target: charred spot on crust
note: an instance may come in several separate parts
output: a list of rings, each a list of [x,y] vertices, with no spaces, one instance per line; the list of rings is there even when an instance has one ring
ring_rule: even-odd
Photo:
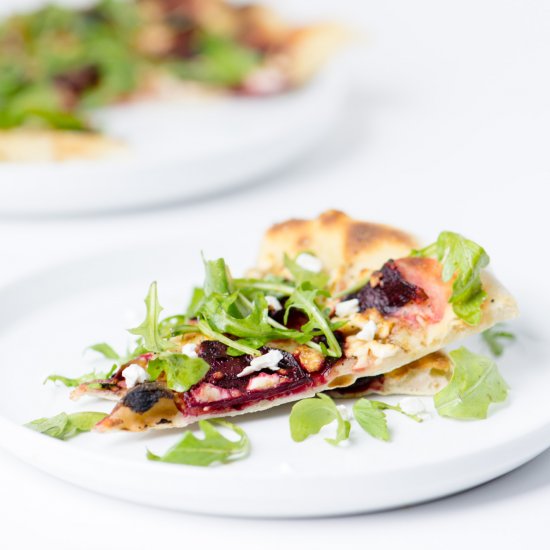
[[[361,289],[357,292],[348,296],[346,299],[356,298],[359,302],[359,311],[364,311],[370,308],[375,308],[383,315],[388,315],[393,313],[410,302],[422,302],[428,299],[426,293],[419,287],[409,282],[404,279],[394,261],[390,260],[384,265],[380,271],[374,273],[370,281]]]
[[[173,399],[173,393],[168,389],[153,382],[140,384],[131,389],[124,397],[121,402],[122,405],[127,407],[136,413],[141,414],[151,409],[160,399],[164,398]]]

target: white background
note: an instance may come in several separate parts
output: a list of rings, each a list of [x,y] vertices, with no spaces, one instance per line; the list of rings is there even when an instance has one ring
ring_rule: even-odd
[[[354,58],[354,85],[339,124],[322,146],[298,166],[236,192],[157,210],[63,219],[0,219],[0,281],[7,282],[37,268],[97,252],[142,242],[144,254],[162,238],[181,236],[181,254],[185,254],[185,240],[200,239],[201,232],[215,232],[231,247],[255,248],[261,230],[272,222],[291,216],[309,216],[329,207],[343,208],[358,217],[394,223],[426,235],[447,228],[464,232],[484,244],[491,253],[493,266],[512,290],[531,291],[531,307],[548,307],[547,288],[534,284],[548,268],[548,185],[550,177],[550,3],[543,1],[464,1],[452,3],[423,0],[378,2],[354,0],[299,2],[287,0],[276,3],[290,13],[306,17],[337,16],[367,33],[365,48]],[[0,543],[3,548],[80,548],[241,547],[277,548],[283,545],[320,548],[344,545],[420,548],[510,548],[531,543],[532,548],[547,548],[547,519],[550,502],[550,451],[501,479],[461,495],[409,509],[348,518],[299,521],[255,521],[201,517],[146,508],[97,496],[43,475],[0,451]],[[26,353],[41,354],[31,344]],[[547,336],[547,327],[537,327]],[[1,369],[18,367],[2,364]]]

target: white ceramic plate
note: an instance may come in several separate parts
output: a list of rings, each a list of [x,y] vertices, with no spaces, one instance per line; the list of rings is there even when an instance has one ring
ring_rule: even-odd
[[[84,434],[68,442],[61,442],[23,428],[21,424],[34,418],[79,410],[109,410],[112,404],[88,398],[77,403],[69,402],[66,388],[41,383],[52,372],[74,375],[90,370],[90,361],[81,352],[87,345],[106,340],[122,350],[127,342],[123,328],[135,326],[143,314],[142,300],[151,280],[158,279],[161,302],[169,315],[185,305],[191,285],[202,279],[198,245],[186,244],[187,257],[197,259],[190,262],[173,253],[176,243],[163,249],[148,251],[127,251],[54,268],[0,290],[0,330],[2,393],[0,404],[0,444],[38,468],[88,489],[133,501],[174,509],[228,515],[290,517],[354,513],[407,505],[461,491],[501,475],[526,462],[550,445],[550,403],[546,396],[550,381],[550,370],[546,366],[543,345],[517,323],[520,338],[499,363],[511,387],[509,403],[494,408],[488,421],[460,422],[435,417],[421,424],[390,414],[391,444],[372,439],[354,425],[348,447],[335,449],[316,436],[300,444],[291,441],[287,421],[289,406],[236,420],[250,435],[252,450],[249,459],[209,469],[147,462],[145,448],[161,453],[181,437],[178,432],[143,433]],[[212,239],[200,242],[211,258],[218,254],[231,255]],[[252,260],[245,251],[232,265],[237,274]],[[536,326],[537,314],[530,311],[523,314]]]
[[[147,102],[110,108],[96,114],[98,125],[109,135],[119,138],[129,145],[125,156],[114,159],[67,161],[60,163],[0,163],[0,214],[48,214],[89,212],[151,207],[176,201],[188,200],[255,181],[297,160],[314,147],[327,133],[337,118],[346,90],[346,74],[339,67],[331,66],[304,88],[277,96],[261,98],[215,97],[164,102]]]

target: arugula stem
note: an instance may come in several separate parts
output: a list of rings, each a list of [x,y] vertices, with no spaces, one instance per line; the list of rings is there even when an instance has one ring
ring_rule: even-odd
[[[280,283],[258,280],[260,279],[234,279],[234,284],[237,289],[251,289],[260,290],[266,292],[272,292],[276,294],[285,295],[289,296],[296,289],[291,285]]]
[[[200,331],[205,335],[211,338],[219,341],[227,345],[227,346],[237,350],[245,354],[256,356],[263,355],[259,350],[253,348],[237,342],[214,330],[209,326],[207,322],[203,320],[199,320],[197,326]]]

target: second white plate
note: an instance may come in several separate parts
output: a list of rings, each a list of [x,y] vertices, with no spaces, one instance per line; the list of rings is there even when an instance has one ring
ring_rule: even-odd
[[[339,112],[347,88],[345,75],[335,67],[330,67],[303,89],[268,98],[215,97],[165,102],[148,102],[110,108],[96,114],[100,125],[107,134],[121,139],[129,145],[127,155],[116,159],[38,163],[0,163],[0,214],[42,214],[75,213],[150,207],[172,202],[191,199],[252,182],[298,159],[317,144],[332,126]]]

